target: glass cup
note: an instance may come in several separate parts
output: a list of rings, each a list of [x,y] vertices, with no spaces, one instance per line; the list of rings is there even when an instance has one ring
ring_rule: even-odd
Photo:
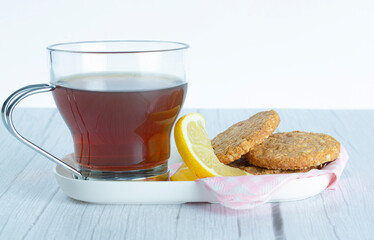
[[[183,104],[187,90],[187,83],[185,79],[184,52],[189,46],[183,43],[162,41],[93,41],[85,42],[64,43],[52,45],[47,48],[50,62],[50,83],[27,86],[16,91],[4,103],[2,109],[2,119],[8,130],[17,138],[30,147],[71,172],[75,178],[84,179],[128,180],[168,180],[168,170],[167,161],[170,155],[170,136],[172,127]],[[75,168],[52,155],[21,136],[16,130],[12,121],[12,112],[18,102],[31,94],[52,91],[57,108],[71,132],[74,144],[74,158],[79,167]]]

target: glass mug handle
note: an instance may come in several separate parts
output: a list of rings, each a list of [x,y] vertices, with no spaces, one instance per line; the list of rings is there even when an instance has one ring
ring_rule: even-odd
[[[39,93],[52,91],[57,87],[52,84],[36,84],[34,85],[30,85],[22,88],[18,90],[9,96],[5,101],[2,107],[1,113],[3,122],[9,132],[20,141],[32,149],[36,151],[58,165],[59,165],[72,173],[74,178],[79,179],[83,179],[83,178],[80,172],[74,168],[41,148],[31,142],[19,134],[15,128],[13,122],[12,115],[13,111],[18,103],[25,98],[31,95]]]

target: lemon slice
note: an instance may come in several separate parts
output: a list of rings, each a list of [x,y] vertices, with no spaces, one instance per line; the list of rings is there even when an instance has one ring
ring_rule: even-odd
[[[238,176],[249,175],[245,171],[225,165],[219,161],[215,154],[205,128],[205,120],[203,116],[197,113],[192,113],[186,115],[179,119],[175,126],[174,133],[175,140],[178,151],[187,166],[198,178],[202,178],[220,176]]]
[[[171,181],[193,181],[199,178],[188,168],[186,164],[183,164],[170,178]]]

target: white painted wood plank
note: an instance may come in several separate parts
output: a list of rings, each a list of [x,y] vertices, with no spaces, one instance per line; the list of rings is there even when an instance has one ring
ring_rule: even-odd
[[[0,197],[4,192],[8,188],[10,183],[18,176],[31,161],[25,161],[25,158],[30,159],[37,157],[37,154],[30,149],[26,148],[23,144],[10,135],[3,125],[1,123],[0,132],[0,138],[1,136],[0,147],[1,152],[0,159],[0,170],[2,173],[3,178],[0,178]],[[31,131],[36,121],[39,121],[41,125],[46,126],[51,116],[46,116],[46,118],[39,118],[40,114],[35,112],[30,111],[26,111],[26,113],[15,119],[16,128],[18,129],[20,133],[26,133],[27,137],[34,139],[40,137],[42,133],[38,132]]]
[[[371,150],[374,146],[374,111],[318,111],[277,109],[282,119],[278,131],[302,130],[328,133],[343,143],[350,155],[350,160],[337,190],[324,192],[320,195],[301,201],[277,204],[266,204],[250,210],[234,211],[215,204],[153,205],[99,205],[82,203],[68,198],[58,189],[51,170],[52,164],[42,157],[22,145],[0,128],[0,170],[4,173],[0,181],[0,239],[73,239],[241,239],[353,239],[369,239],[373,236],[374,210],[374,178],[371,173],[374,166]],[[51,122],[43,134],[43,128],[50,120],[53,110],[39,110],[33,113],[22,108],[16,120],[21,120],[18,129],[23,133],[44,146],[57,156],[62,156],[72,150],[72,142],[69,133],[58,115],[53,116]],[[180,115],[196,111],[202,113],[207,121],[207,130],[211,138],[235,122],[246,119],[261,109],[233,110],[186,109]],[[5,172],[12,165],[14,170]],[[12,162],[8,161],[10,155]]]
[[[372,166],[374,168],[374,163],[369,153],[373,148],[368,147],[373,141],[374,126],[373,122],[374,116],[373,111],[354,111],[347,115],[345,111],[298,111],[298,116],[293,116],[291,111],[288,113],[284,112],[282,119],[287,119],[291,124],[283,127],[288,129],[292,126],[301,130],[320,132],[328,133],[341,142],[347,149],[350,156],[350,160],[344,172],[339,187],[334,191],[325,191],[321,194],[312,198],[302,201],[286,203],[280,205],[284,222],[285,232],[285,237],[293,239],[299,238],[304,239],[371,239],[373,235],[374,212],[374,208],[372,204],[374,197],[373,191],[368,191],[368,187],[373,186]]]
[[[35,153],[18,142],[14,142],[12,147],[2,149],[2,153],[6,153],[2,166],[2,171],[12,169],[9,174],[14,174],[6,179],[12,181],[0,186],[6,189],[0,198],[0,211],[6,218],[0,218],[0,238],[9,239],[14,239],[25,236],[28,232],[38,220],[40,215],[45,209],[58,191],[58,188],[51,170],[53,164],[40,155]],[[33,113],[28,110],[22,114],[22,118],[18,119],[16,114],[15,122],[18,127],[19,132],[33,140],[47,149],[53,149],[57,154],[61,153],[65,145],[58,128],[54,124],[54,120],[57,115],[50,110],[46,110]],[[7,139],[13,139],[7,132],[3,135]],[[50,137],[52,132],[56,133],[56,137]]]
[[[68,198],[60,191],[41,217],[39,221],[28,235],[26,239],[149,239],[153,238],[168,239],[174,239],[175,233],[175,225],[176,217],[178,213],[179,205],[172,205],[168,206],[162,205],[105,205],[89,204],[73,200]]]
[[[370,226],[374,223],[374,209],[367,199],[374,200],[373,190],[366,194],[368,188],[372,188],[373,178],[371,172],[374,164],[369,152],[374,141],[373,136],[374,130],[372,121],[374,118],[372,111],[354,111],[354,116],[345,114],[347,111],[317,111],[299,110],[295,111],[282,109],[278,111],[281,117],[281,123],[277,131],[290,131],[297,130],[319,132],[330,134],[341,142],[347,149],[351,156],[351,160],[348,165],[343,176],[342,182],[336,191],[326,191],[320,196],[303,201],[291,203],[291,207],[299,207],[300,218],[292,218],[292,216],[297,216],[297,214],[288,214],[287,209],[288,203],[284,206],[280,203],[280,209],[286,208],[285,216],[287,216],[285,223],[286,231],[284,231],[285,236],[295,238],[302,236],[306,238],[314,239],[317,236],[327,239],[338,237],[344,239],[350,239],[356,236],[360,236],[364,239],[372,235],[373,231]],[[226,119],[234,118],[228,121],[227,126],[222,126],[223,129],[240,120],[244,120],[246,116],[240,118],[241,114],[246,111],[238,110],[240,114],[235,114],[236,110],[222,111],[221,115],[225,114]],[[355,154],[359,154],[362,162],[360,163],[361,171],[355,172],[357,176],[352,176],[351,161],[358,158]],[[357,210],[357,214],[352,218],[346,211],[351,206],[356,206],[361,205]],[[295,231],[295,226],[304,226],[307,228],[302,233]],[[352,231],[352,225],[357,225],[354,229],[363,229],[358,232]],[[316,228],[312,228],[308,226],[313,222],[315,222],[314,226],[319,226]],[[346,202],[349,195],[351,197],[349,205]],[[330,217],[330,212],[325,209],[332,209],[333,214]],[[214,131],[213,137],[218,133],[216,128]],[[357,192],[353,196],[349,191]],[[363,128],[357,123],[361,123],[366,128]],[[355,146],[352,142],[360,144]],[[350,181],[345,178],[353,178]],[[316,208],[320,210],[317,214]],[[312,217],[305,217],[311,214]],[[254,114],[251,111],[249,115]],[[317,232],[316,229],[322,229]],[[365,219],[363,224],[360,223]],[[347,184],[352,186],[344,186]]]
[[[177,226],[177,232],[176,239],[195,239],[199,240],[208,239],[238,239],[239,235],[239,230],[237,222],[237,218],[235,214],[232,215],[228,214],[229,210],[219,205],[215,204],[199,204],[195,203],[193,204],[188,204],[182,205],[179,216],[179,220]]]

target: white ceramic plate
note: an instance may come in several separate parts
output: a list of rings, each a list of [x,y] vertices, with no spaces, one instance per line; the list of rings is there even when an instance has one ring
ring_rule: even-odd
[[[215,196],[210,192],[206,190],[202,184],[193,181],[167,182],[142,182],[120,181],[90,181],[73,179],[70,173],[60,166],[55,166],[54,171],[58,184],[65,194],[74,199],[86,202],[106,204],[179,204],[189,202],[204,202],[217,203]],[[295,179],[282,186],[277,193],[273,195],[269,202],[276,202],[300,200],[316,195],[323,191],[328,185],[330,180],[328,175],[320,175],[322,176],[300,179]],[[182,160],[175,147],[171,149],[171,157],[168,164],[174,164]],[[66,157],[62,160],[67,161]]]

